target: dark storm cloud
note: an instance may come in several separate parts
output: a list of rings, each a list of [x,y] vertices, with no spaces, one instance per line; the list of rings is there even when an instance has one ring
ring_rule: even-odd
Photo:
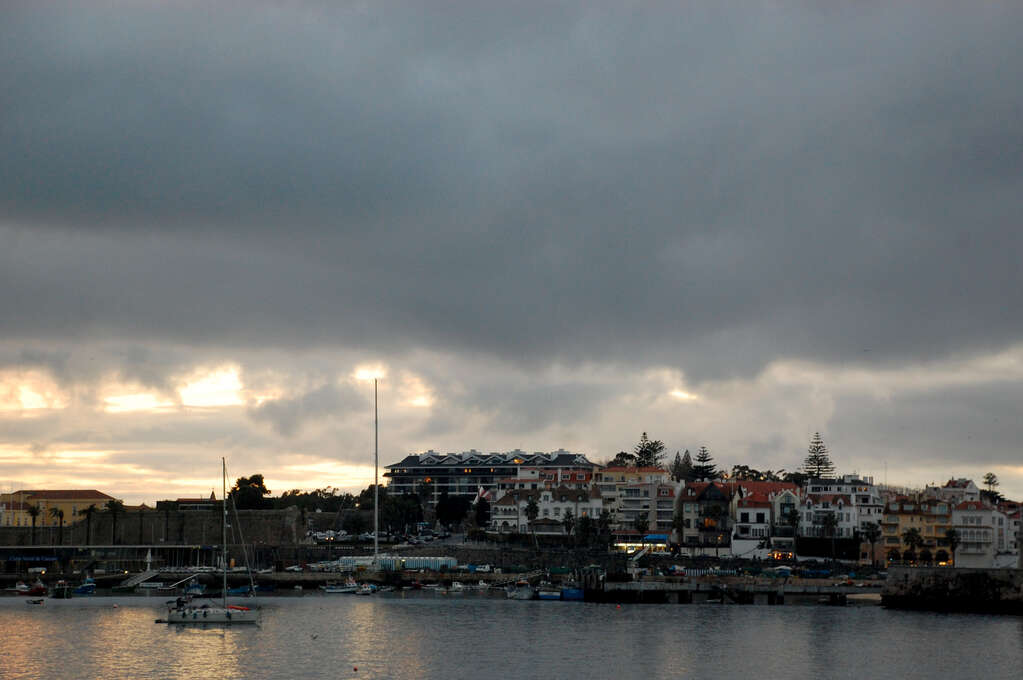
[[[843,397],[836,400],[836,414],[828,429],[837,440],[856,441],[855,451],[848,451],[860,461],[872,463],[877,471],[885,460],[894,465],[924,460],[935,466],[937,475],[952,470],[970,471],[978,480],[987,470],[976,466],[1019,466],[1022,460],[1019,444],[1023,439],[1023,422],[1020,418],[1020,405],[1023,401],[1023,384],[1015,381],[1011,383],[988,383],[922,391],[907,391],[884,400],[871,399],[865,396]]]
[[[307,421],[328,416],[336,416],[343,417],[354,410],[361,412],[365,410],[368,404],[367,398],[348,385],[323,385],[295,397],[269,400],[250,409],[250,416],[256,420],[270,423],[276,432],[285,437],[290,437],[296,434]]]
[[[1022,207],[1023,99],[1018,42],[1023,16],[1019,7],[922,3],[826,8],[797,4],[662,7],[548,3],[511,7],[371,3],[335,9],[297,3],[244,10],[123,6],[86,9],[23,4],[9,7],[0,26],[0,239],[0,330],[9,338],[108,338],[251,346],[341,345],[389,352],[425,347],[502,357],[513,362],[601,360],[674,364],[696,378],[753,371],[777,356],[878,362],[1001,347],[1021,337],[1018,215]]]

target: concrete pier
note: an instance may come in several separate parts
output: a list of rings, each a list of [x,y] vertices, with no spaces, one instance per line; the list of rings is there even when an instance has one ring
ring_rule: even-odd
[[[1011,569],[931,568],[925,567],[891,567],[885,587],[882,592],[882,602],[885,607],[951,612],[1004,613],[1023,615],[1023,570]]]

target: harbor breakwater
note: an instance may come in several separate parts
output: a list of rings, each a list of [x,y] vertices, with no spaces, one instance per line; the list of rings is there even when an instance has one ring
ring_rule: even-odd
[[[882,593],[882,605],[890,608],[953,612],[1000,613],[1023,615],[1023,570],[1012,569],[931,568],[925,567],[891,567]]]

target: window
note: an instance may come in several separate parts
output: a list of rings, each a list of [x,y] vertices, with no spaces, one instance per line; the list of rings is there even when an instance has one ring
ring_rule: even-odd
[[[748,523],[749,521],[749,513],[747,512],[744,512],[740,513],[740,522],[744,523]]]
[[[761,512],[757,512],[759,513],[756,513],[756,522],[761,524],[765,522],[765,513]]]

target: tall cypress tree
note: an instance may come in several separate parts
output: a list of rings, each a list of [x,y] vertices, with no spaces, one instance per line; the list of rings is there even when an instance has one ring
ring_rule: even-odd
[[[693,480],[711,480],[716,478],[718,474],[715,463],[713,465],[713,458],[705,446],[701,446],[696,456],[696,462],[692,467]]]
[[[829,456],[829,452],[818,431],[812,438],[808,447],[808,454],[804,461],[803,466],[805,473],[811,477],[816,478],[832,478],[834,475],[835,467]]]
[[[677,482],[684,482],[693,481],[693,464],[691,456],[687,448],[682,455],[678,451],[670,468],[670,473],[671,479]]]

